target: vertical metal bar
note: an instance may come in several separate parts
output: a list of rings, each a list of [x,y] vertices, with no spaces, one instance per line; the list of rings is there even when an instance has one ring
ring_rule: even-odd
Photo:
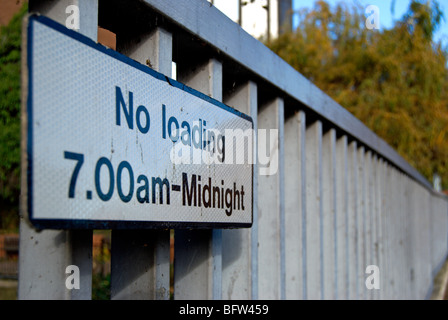
[[[79,231],[75,230],[68,231],[46,230],[38,232],[22,220],[20,226],[20,235],[19,280],[18,295],[19,299],[91,299],[92,261],[92,230]],[[76,0],[68,0],[56,2],[48,1],[29,1],[29,11],[38,12],[64,25],[67,18],[66,8],[70,5],[77,5],[79,9],[80,27],[79,32],[95,40],[97,36],[98,16],[98,1]],[[68,265],[76,265],[80,272],[80,289],[68,290],[65,285],[66,276],[65,271]]]
[[[430,193],[427,189],[420,185],[419,184],[419,189],[423,199],[422,204],[422,209],[421,211],[423,220],[421,233],[423,230],[422,237],[422,243],[424,247],[422,251],[423,270],[422,274],[424,278],[423,279],[422,292],[421,299],[429,299],[431,292],[429,291],[432,287],[433,282],[430,258],[431,258],[430,253],[430,211]]]
[[[358,270],[359,272],[358,263],[358,241],[357,236],[358,214],[358,204],[357,200],[358,196],[357,162],[357,144],[355,140],[348,145],[348,175],[349,177],[348,182],[349,186],[348,209],[348,236],[349,244],[348,248],[349,260],[349,267],[348,271],[349,281],[349,299],[358,299]]]
[[[323,234],[323,264],[325,267],[323,280],[325,285],[323,295],[324,299],[336,299],[337,295],[337,244],[336,227],[337,223],[336,172],[336,129],[331,129],[324,134],[322,144],[322,165],[323,169],[322,174],[322,192],[324,199],[323,204]]]
[[[308,299],[308,295],[307,278],[308,277],[307,268],[308,263],[307,262],[308,257],[307,248],[307,194],[306,159],[306,115],[303,111],[299,113],[300,123],[300,160],[301,164],[300,168],[301,174],[301,196],[302,202],[301,206],[302,216],[302,230],[302,269],[303,299]]]
[[[65,26],[67,18],[73,13],[71,12],[67,13],[66,10],[68,6],[74,5],[78,7],[79,11],[79,28],[78,32],[96,41],[97,40],[98,24],[98,0],[88,1],[90,0],[61,0],[57,1],[47,0],[30,0],[29,5],[29,12],[38,12],[48,17]]]
[[[371,203],[370,201],[371,193],[370,183],[371,167],[371,153],[369,150],[365,150],[364,157],[364,218],[363,227],[364,249],[364,259],[362,269],[361,286],[364,291],[364,295],[363,299],[370,300],[371,296],[372,290],[369,290],[365,284],[366,276],[365,270],[367,266],[372,264],[371,261],[370,249],[371,241],[370,237],[371,235],[370,207]]]
[[[211,230],[175,230],[174,288],[174,299],[221,299],[222,295],[222,230],[218,229]],[[210,59],[193,73],[191,71],[182,72],[178,66],[179,73],[178,80],[222,102],[222,64],[218,61],[214,59]]]
[[[412,181],[407,176],[407,182],[405,186],[405,204],[406,226],[406,245],[407,243],[406,252],[406,262],[407,266],[405,275],[407,282],[407,292],[406,299],[413,299],[414,289],[413,287],[414,283],[414,278],[413,271],[414,273],[413,254],[414,249],[413,244],[413,232],[412,228],[413,220],[413,214],[411,194],[410,188],[411,190]]]
[[[318,195],[317,199],[319,203],[319,230],[320,252],[320,280],[321,286],[320,291],[321,299],[323,299],[325,290],[324,276],[325,272],[324,261],[324,242],[323,238],[324,234],[323,225],[324,227],[323,216],[323,202],[324,196],[322,190],[322,145],[322,136],[323,134],[322,129],[322,125],[319,120],[317,123],[319,128],[319,122],[320,124],[320,130],[318,127],[317,161],[318,159],[318,182],[319,186],[317,190],[318,191]]]
[[[390,208],[390,222],[389,226],[390,234],[390,244],[391,250],[390,255],[391,259],[390,270],[390,280],[392,292],[392,299],[398,299],[400,287],[399,278],[397,271],[400,267],[400,248],[399,244],[400,232],[400,226],[398,225],[399,213],[400,194],[399,183],[399,175],[398,171],[394,168],[390,166],[391,186],[391,195],[393,195],[391,199]]]
[[[258,200],[257,195],[257,181],[258,173],[256,165],[256,141],[254,136],[252,148],[253,152],[254,173],[253,188],[253,226],[249,229],[237,229],[223,230],[222,233],[223,256],[222,254],[223,273],[222,277],[223,299],[256,299],[257,295],[257,290],[254,284],[257,284],[257,260],[256,254],[258,250],[256,245],[258,241],[257,228],[258,230],[257,207]],[[257,128],[257,85],[250,81],[239,88],[231,96],[224,100],[224,103],[236,109],[253,117],[255,133]],[[255,247],[251,244],[255,242]]]
[[[251,243],[253,238],[256,237],[254,229],[258,228],[258,222],[256,218],[256,206],[257,200],[254,196],[253,203],[253,224],[251,229],[222,230],[222,263],[223,267],[222,280],[222,293],[224,299],[251,299],[256,295],[253,291],[252,274],[253,264],[256,264],[253,257],[252,247]],[[240,87],[231,96],[224,100],[224,103],[242,112],[250,115],[257,114],[257,85],[253,82],[248,82]],[[252,164],[256,161],[255,137],[252,145],[253,155]],[[254,179],[257,175],[256,166],[254,163]],[[257,185],[254,184],[253,194],[256,195]],[[254,128],[256,133],[256,123],[254,123]]]
[[[337,289],[337,299],[348,299],[349,278],[348,249],[348,207],[348,179],[347,136],[344,135],[337,140],[336,145],[337,152],[336,157],[336,175],[337,185],[336,190],[337,206],[336,213],[337,215],[336,220],[337,226],[336,230],[337,238],[337,275],[336,277],[338,282]]]
[[[446,236],[448,233],[448,217],[446,213],[447,211],[448,203],[447,199],[439,198],[439,218],[440,220],[438,221],[439,233],[438,243],[439,243],[440,256],[441,260],[446,258],[448,253],[448,249],[446,241]]]
[[[174,298],[177,300],[195,300],[199,299],[204,300],[213,298],[212,285],[213,287],[211,270],[213,266],[211,251],[212,234],[211,230],[175,230],[175,244],[174,275]]]
[[[288,147],[285,150],[285,182],[285,223],[286,285],[286,299],[304,299],[304,262],[306,259],[305,248],[303,240],[303,235],[302,220],[305,213],[303,203],[305,200],[303,190],[307,188],[304,182],[303,171],[300,169],[306,164],[302,162],[305,155],[304,144],[306,126],[305,119],[305,113],[301,111],[286,119],[285,125],[285,143]]]
[[[410,299],[417,299],[418,295],[417,290],[417,283],[416,278],[418,254],[417,253],[417,244],[416,229],[417,231],[416,222],[417,215],[416,213],[415,200],[416,202],[414,191],[414,184],[410,183],[407,187],[408,191],[408,199],[409,203],[408,208],[409,208],[410,224],[410,231],[411,235],[410,240],[410,246],[412,247],[412,251],[410,253],[411,268],[410,273],[410,286],[412,295],[411,295]]]
[[[357,149],[357,170],[358,174],[357,207],[358,208],[357,215],[357,244],[358,256],[357,260],[358,266],[358,280],[357,285],[358,299],[365,299],[366,290],[365,281],[366,257],[365,253],[366,225],[366,188],[365,151],[363,145]]]
[[[280,270],[281,274],[280,289],[280,298],[284,300],[286,297],[286,272],[285,245],[285,169],[284,165],[285,153],[285,137],[285,132],[284,128],[285,120],[284,107],[284,103],[279,103],[279,113],[278,118],[279,138],[278,136],[279,144],[279,199],[280,221]]]
[[[390,276],[392,268],[391,243],[391,235],[390,231],[391,221],[390,208],[392,197],[391,192],[392,188],[391,183],[391,178],[390,165],[384,161],[384,198],[383,219],[383,223],[384,231],[383,235],[384,243],[384,267],[382,271],[384,280],[384,285],[385,299],[392,299],[392,289]]]
[[[432,276],[435,277],[436,275],[436,269],[435,271],[437,264],[435,243],[436,235],[436,229],[437,229],[434,225],[435,218],[436,206],[434,197],[430,194],[429,196],[431,201],[429,201],[429,208],[430,232],[430,250],[431,264]]]
[[[156,29],[144,34],[134,35],[132,38],[122,39],[118,36],[117,43],[117,50],[123,54],[144,65],[148,65],[155,70],[169,77],[172,75],[172,57],[173,45],[172,34],[166,30],[158,26]]]
[[[424,231],[420,229],[423,228],[422,217],[425,214],[422,211],[422,198],[418,191],[418,187],[416,184],[412,184],[412,189],[414,209],[414,223],[413,228],[414,238],[413,244],[415,249],[414,253],[415,273],[415,299],[422,299],[422,287],[424,284],[422,280],[424,278],[423,273],[422,261],[423,257],[422,251],[423,247],[422,235]]]
[[[252,285],[251,289],[252,299],[258,299],[259,293],[258,285],[259,281],[258,263],[259,259],[258,256],[259,232],[258,197],[258,178],[259,174],[258,163],[258,104],[257,88],[255,86],[252,91],[255,91],[251,94],[250,103],[250,114],[254,122],[255,137],[253,149],[254,162],[253,185],[253,225],[251,229],[251,279]]]
[[[404,271],[402,273],[403,289],[403,293],[402,295],[403,299],[410,299],[410,280],[409,276],[411,267],[409,259],[409,247],[410,249],[409,236],[410,232],[409,227],[409,219],[407,186],[409,182],[407,175],[403,175],[402,182],[402,199],[403,237],[403,267]]]
[[[365,260],[364,271],[367,265],[375,265],[373,254],[373,228],[374,230],[373,221],[373,207],[374,197],[373,174],[373,159],[371,151],[367,151],[365,155],[365,171],[366,199],[365,234]],[[366,286],[366,294],[365,299],[373,300],[374,289],[367,290]],[[362,285],[365,286],[365,272],[364,277]]]
[[[270,155],[266,154],[262,156],[270,158],[268,163],[259,163],[259,168],[263,167],[265,175],[259,175],[258,180],[258,222],[259,234],[264,235],[259,240],[258,256],[259,260],[258,270],[259,274],[258,280],[259,298],[264,299],[278,299],[282,298],[283,287],[282,286],[282,255],[281,222],[282,208],[279,203],[281,198],[280,190],[281,176],[280,171],[283,167],[280,163],[280,157],[282,140],[280,126],[284,124],[283,115],[283,99],[278,98],[261,108],[258,114],[258,126],[259,130],[265,130],[266,134],[265,137],[270,137],[271,130],[277,130],[278,134],[277,141],[273,141],[269,138],[265,141],[261,141],[259,133],[258,149],[260,153],[270,150]],[[264,166],[269,163],[268,171]],[[265,144],[262,149],[260,142]]]
[[[371,178],[372,188],[371,190],[372,194],[371,221],[372,225],[371,234],[372,232],[371,243],[371,260],[373,264],[379,267],[378,247],[379,245],[378,219],[379,211],[379,191],[378,180],[379,182],[378,157],[374,153],[372,160]],[[380,289],[378,290],[372,290],[372,299],[377,300],[379,299],[379,292],[377,291],[381,290],[381,268],[380,271]]]
[[[212,296],[214,300],[222,300],[222,229],[212,229],[212,248],[211,252],[212,258],[212,270],[209,271],[212,275],[213,282],[212,287]]]
[[[430,217],[432,228],[431,232],[432,236],[431,238],[432,256],[432,268],[434,277],[438,273],[446,257],[445,235],[447,231],[446,228],[446,218],[445,214],[444,207],[445,200],[435,193],[430,193],[430,197],[431,217]]]
[[[377,242],[378,244],[376,248],[377,252],[378,260],[378,264],[380,272],[380,289],[378,293],[378,299],[384,299],[384,288],[385,284],[384,269],[385,264],[384,249],[384,231],[383,227],[384,193],[384,175],[383,159],[379,157],[377,167],[377,176],[378,184],[377,188],[378,192],[377,198],[377,238],[378,236]]]
[[[22,220],[20,224],[19,270],[18,297],[20,300],[37,299],[71,299],[71,292],[65,287],[66,276],[65,271],[67,266],[74,264],[72,260],[71,252],[70,231],[46,230],[37,232],[30,226],[26,222]],[[84,287],[85,283],[80,283],[80,288]],[[79,272],[84,272],[81,268]],[[89,297],[84,298],[89,299]]]
[[[93,235],[92,230],[73,230],[69,232],[69,239],[68,243],[71,243],[71,264],[78,266],[80,273],[80,287],[77,291],[73,289],[70,291],[72,300],[90,300],[92,297],[92,257]]]
[[[429,249],[426,246],[425,239],[426,227],[425,218],[427,205],[425,203],[424,194],[420,193],[420,189],[418,185],[414,185],[416,197],[417,197],[419,201],[416,201],[417,211],[417,223],[415,232],[417,237],[417,246],[418,262],[417,277],[418,284],[417,289],[418,295],[417,299],[421,299],[426,295],[425,262],[422,260],[425,259],[425,251]]]
[[[378,264],[380,272],[380,289],[378,293],[378,299],[385,299],[384,292],[385,283],[384,270],[384,242],[383,215],[384,205],[383,207],[384,199],[384,171],[383,160],[379,157],[377,165],[377,219],[376,217],[377,225],[377,241],[376,252],[378,259]]]
[[[307,294],[309,299],[323,299],[324,286],[323,279],[324,269],[322,256],[323,252],[322,207],[322,131],[322,123],[317,121],[306,129],[306,156],[307,178],[306,191],[307,189],[307,241],[307,286],[308,292]]]
[[[400,239],[401,255],[401,270],[398,270],[400,277],[400,299],[407,299],[408,285],[409,282],[407,277],[408,273],[407,271],[409,267],[407,263],[407,249],[408,245],[407,240],[407,236],[408,232],[407,227],[406,204],[405,192],[406,188],[406,184],[408,183],[407,178],[404,174],[400,172],[400,223],[401,235]]]
[[[381,268],[382,273],[383,283],[384,299],[391,299],[390,290],[391,289],[389,280],[390,268],[390,258],[389,254],[390,250],[390,236],[389,232],[390,218],[389,205],[390,207],[390,174],[388,162],[384,161],[383,164],[383,197],[382,220],[383,235],[384,265],[382,269]]]
[[[213,277],[213,283],[212,287],[213,293],[213,299],[218,300],[222,299],[222,229],[212,229],[212,252],[213,270],[211,270]],[[222,78],[223,80],[222,64],[216,60],[212,59],[209,64],[210,70],[209,75],[209,79],[211,86],[211,90],[210,92],[211,96],[220,101],[222,101]]]
[[[154,264],[155,239],[154,234],[145,230],[112,230],[112,236],[111,259],[111,299],[116,300],[140,300],[155,299],[155,280],[154,273],[155,269]]]
[[[403,279],[405,288],[404,291],[403,298],[408,300],[411,299],[411,284],[410,273],[412,267],[410,257],[410,253],[412,249],[411,245],[410,236],[412,232],[409,227],[410,225],[410,221],[409,217],[410,213],[409,206],[409,199],[408,186],[410,182],[408,176],[404,176],[403,189],[403,203],[402,214],[404,218],[404,249],[403,247],[404,255],[404,266]]]
[[[398,288],[397,296],[400,300],[405,298],[406,290],[405,286],[407,281],[403,278],[406,273],[405,254],[405,245],[406,247],[405,238],[405,227],[406,221],[403,212],[405,206],[404,199],[404,176],[402,172],[398,172],[399,177],[398,180],[398,186],[400,191],[397,212],[398,213],[397,220],[397,225],[399,233],[398,245],[399,251],[399,257],[400,261],[397,268],[396,273],[398,277]]]
[[[80,287],[79,291],[75,290],[71,290],[71,299],[76,300],[90,300],[92,296],[92,256],[93,234],[93,230],[70,230],[69,235],[71,246],[71,263],[78,266],[80,270]],[[66,0],[68,4],[76,4],[79,8],[79,13],[80,23],[78,32],[96,41],[98,32],[98,0],[88,1],[90,0]],[[62,6],[63,12],[62,18],[60,9],[56,9],[60,3],[58,3],[55,7],[53,3],[53,11],[50,17],[60,22],[64,19],[64,24],[67,17],[66,6]]]
[[[389,182],[390,184],[389,178],[388,165],[386,161],[383,161],[382,166],[382,208],[381,213],[382,227],[382,240],[383,248],[382,246],[383,263],[381,268],[382,280],[382,289],[383,299],[390,299],[389,293],[390,289],[388,275],[390,270],[389,265],[389,243],[388,224],[390,223],[389,218],[389,214],[388,209],[389,201]]]
[[[388,250],[389,254],[388,275],[388,284],[390,287],[390,299],[396,299],[397,281],[395,276],[395,272],[397,265],[398,261],[397,252],[397,239],[396,221],[395,223],[396,215],[396,206],[397,202],[399,196],[396,184],[397,180],[396,173],[392,166],[388,166],[388,173],[390,192],[389,190],[389,195],[388,234]]]
[[[165,300],[169,299],[170,279],[170,235],[169,230],[146,231],[142,230],[112,230],[111,277],[111,299],[156,299]],[[166,75],[171,77],[172,61],[172,35],[168,32],[161,28],[157,29],[147,34],[139,35],[132,39],[122,39],[118,38],[117,49],[140,63],[145,64],[149,61],[152,68]]]
[[[397,245],[399,253],[398,257],[399,261],[395,270],[398,282],[396,295],[398,299],[403,299],[405,292],[405,282],[403,278],[406,269],[406,265],[404,264],[405,256],[404,230],[405,222],[403,214],[404,203],[403,198],[404,193],[403,182],[403,174],[397,170],[398,177],[397,182],[399,190],[399,196],[396,209],[397,214],[396,223],[398,231],[397,236],[398,234]]]
[[[399,203],[399,198],[398,179],[398,175],[396,170],[391,166],[391,185],[392,189],[391,191],[394,195],[391,200],[391,204],[390,219],[391,222],[389,226],[391,230],[391,241],[389,242],[391,246],[391,260],[392,260],[390,277],[391,281],[392,289],[392,299],[398,299],[399,281],[396,272],[400,262],[398,242],[399,242],[399,229],[397,224],[398,212],[397,208]]]

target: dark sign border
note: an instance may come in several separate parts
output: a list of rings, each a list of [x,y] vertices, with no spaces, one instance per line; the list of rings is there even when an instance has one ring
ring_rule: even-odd
[[[91,39],[56,22],[47,17],[35,13],[31,13],[24,18],[22,29],[22,113],[21,117],[22,127],[22,139],[21,146],[22,160],[21,177],[22,191],[20,202],[20,209],[22,217],[26,219],[37,229],[167,229],[171,228],[176,229],[248,228],[252,227],[254,202],[253,193],[253,175],[254,166],[252,163],[252,202],[251,223],[245,223],[231,222],[233,223],[214,222],[156,221],[103,220],[63,219],[34,219],[33,214],[33,185],[32,181],[33,165],[32,161],[33,149],[33,138],[32,123],[33,116],[32,91],[33,67],[32,63],[33,51],[33,29],[34,23],[38,22],[117,60],[141,71],[159,80],[164,81],[172,86],[195,96],[231,113],[251,122],[253,130],[253,119],[249,116],[230,107],[196,90],[166,76],[115,51],[95,42]]]

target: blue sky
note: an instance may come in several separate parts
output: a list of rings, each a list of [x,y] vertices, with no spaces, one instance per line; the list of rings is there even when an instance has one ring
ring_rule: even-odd
[[[410,0],[395,0],[394,14],[391,13],[391,6],[392,0],[326,0],[331,6],[335,6],[338,2],[342,2],[350,4],[359,4],[365,8],[369,5],[374,5],[378,6],[380,15],[380,29],[384,28],[388,29],[393,26],[394,21],[399,20],[407,10]],[[446,45],[448,45],[448,0],[438,0],[440,7],[444,14],[444,19],[434,37],[435,41],[441,40]],[[316,0],[293,0],[293,6],[294,10],[305,7],[311,8]],[[297,25],[298,22],[297,15],[293,21],[293,25]]]

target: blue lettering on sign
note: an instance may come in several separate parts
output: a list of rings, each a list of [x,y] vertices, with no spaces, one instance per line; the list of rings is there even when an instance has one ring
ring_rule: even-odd
[[[169,138],[175,144],[180,138],[180,142],[186,146],[192,147],[196,149],[209,151],[213,154],[217,153],[221,157],[217,158],[222,162],[224,162],[225,156],[225,137],[223,133],[217,130],[207,128],[207,121],[199,118],[197,121],[193,121],[191,125],[188,121],[184,121],[180,122],[174,115],[170,116],[167,115],[167,108],[165,104],[162,104],[162,138],[165,139]]]
[[[116,95],[116,125],[121,127],[121,110],[123,110],[124,116],[129,129],[134,129],[133,122],[133,116],[134,118],[133,109],[133,93],[129,90],[128,97],[128,108],[127,106],[122,93],[121,88],[117,86],[115,87]],[[136,115],[135,113],[137,128],[141,133],[145,134],[149,131],[150,125],[150,116],[148,111],[146,107],[142,105],[137,107]],[[143,114],[145,120],[143,121],[144,125],[142,125],[141,119]]]
[[[180,140],[183,145],[210,152],[219,155],[218,160],[224,163],[225,155],[225,137],[223,133],[216,130],[207,128],[207,121],[201,118],[191,123],[185,120],[181,121],[176,116],[167,114],[167,106],[162,103],[162,127],[162,138],[171,140],[174,144]],[[128,128],[134,130],[134,95],[132,91],[128,91],[128,95],[127,104],[119,86],[115,86],[115,103],[116,125],[121,126],[123,117]],[[135,115],[135,120],[137,128],[141,133],[145,134],[149,132],[150,126],[150,115],[147,108],[143,105],[139,105],[136,110]]]
[[[148,177],[142,173],[138,175],[135,184],[134,177],[134,171],[131,164],[125,160],[118,163],[117,171],[115,171],[112,163],[107,157],[100,157],[96,162],[94,173],[94,180],[96,192],[98,196],[102,201],[106,202],[112,199],[114,194],[115,186],[120,200],[125,203],[130,202],[135,195],[138,203],[150,203],[160,205],[171,205],[171,191],[178,192],[181,194],[183,206],[188,206],[223,209],[227,216],[231,216],[234,210],[245,210],[244,198],[245,194],[244,185],[238,186],[235,182],[232,187],[226,186],[224,180],[218,182],[209,177],[206,181],[201,181],[201,175],[191,174],[190,178],[187,172],[182,172],[182,180],[181,184],[172,184],[168,178],[156,177]],[[75,193],[76,181],[85,160],[84,154],[67,151],[64,151],[64,159],[77,161],[70,180],[68,198],[75,198]],[[92,200],[92,190],[87,190],[86,197],[88,200]],[[124,184],[123,179],[123,174],[128,175],[128,182]],[[150,186],[152,190],[152,197],[150,202]],[[136,184],[137,184],[136,192],[134,192]],[[126,168],[127,173],[124,172]]]

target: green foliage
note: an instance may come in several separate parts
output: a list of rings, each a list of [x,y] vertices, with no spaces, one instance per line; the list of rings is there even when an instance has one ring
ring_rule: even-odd
[[[0,28],[0,202],[12,204],[17,203],[20,191],[20,75],[21,45],[21,25],[22,19],[27,10],[27,4],[20,11],[20,12],[13,17],[8,26]]]
[[[361,6],[350,7],[342,3],[332,8],[324,1],[318,1],[312,10],[303,10],[300,14],[300,25],[294,33],[284,34],[270,44],[271,49],[363,122],[398,151],[405,159],[431,181],[433,173],[437,173],[441,176],[445,188],[448,188],[448,88],[447,49],[431,40],[443,16],[436,1],[428,1],[423,3],[413,0],[410,5],[406,14],[389,30],[368,30],[364,25],[366,17]]]
[[[110,300],[111,295],[110,292],[110,274],[104,275],[97,273],[96,273],[92,275],[92,300]]]

